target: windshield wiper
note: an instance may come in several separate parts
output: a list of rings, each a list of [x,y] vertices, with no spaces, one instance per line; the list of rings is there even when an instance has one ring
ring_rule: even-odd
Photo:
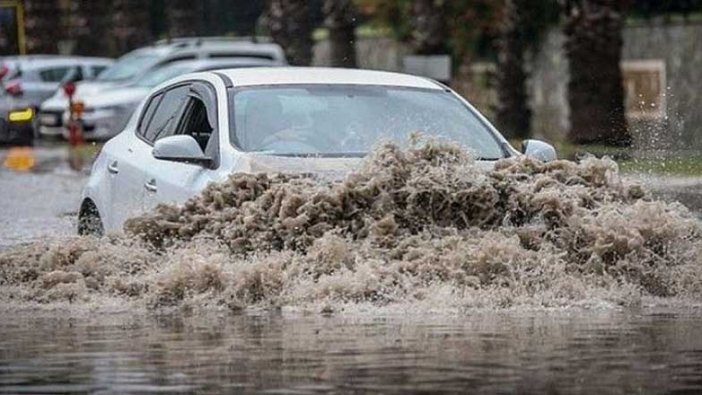
[[[480,157],[476,157],[475,160],[478,161],[497,161],[501,159],[504,159],[504,157],[500,158],[492,158]]]

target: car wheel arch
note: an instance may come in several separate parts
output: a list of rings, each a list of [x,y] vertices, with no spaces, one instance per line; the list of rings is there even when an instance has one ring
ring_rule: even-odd
[[[81,203],[78,215],[78,235],[89,235],[102,236],[104,233],[104,227],[100,213],[96,203],[90,198],[85,198]]]

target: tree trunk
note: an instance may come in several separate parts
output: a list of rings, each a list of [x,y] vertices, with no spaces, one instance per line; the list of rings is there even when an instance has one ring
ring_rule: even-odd
[[[325,18],[325,25],[328,29],[329,33],[330,51],[330,62],[332,67],[346,67],[353,68],[357,67],[356,59],[355,40],[356,16],[354,5],[352,0],[325,0],[323,7]]]
[[[63,31],[62,14],[59,2],[56,0],[24,0],[26,42],[27,54],[54,54],[58,53],[58,41],[63,37]]]
[[[112,12],[113,25],[114,53],[121,54],[152,42],[153,38],[151,31],[150,4],[150,0],[113,0],[113,14]]]
[[[631,136],[628,131],[624,108],[624,93],[620,65],[623,40],[622,36],[626,0],[567,0],[564,9],[567,18],[564,31],[566,37],[565,50],[569,62],[570,80],[568,84],[568,98],[570,110],[570,128],[568,139],[575,143],[600,143],[619,146],[631,145]]]
[[[202,1],[180,0],[171,0],[166,3],[166,12],[168,20],[168,34],[170,38],[185,37],[193,37],[202,35],[204,26],[204,9]]]
[[[307,66],[311,64],[312,60],[312,49],[313,43],[311,35],[312,31],[309,2],[306,0],[269,0],[267,23],[272,39],[282,47],[285,52],[288,61],[291,65],[300,66]]]
[[[507,0],[505,6],[505,13],[498,43],[499,47],[497,70],[497,87],[499,102],[497,110],[497,123],[504,134],[509,137],[520,138],[527,138],[530,134],[531,111],[528,105],[527,82],[528,75],[524,66],[526,52],[529,45],[529,40],[527,27],[530,21],[529,12],[530,0]]]
[[[411,45],[414,53],[418,55],[431,55],[444,54],[448,53],[447,38],[448,33],[446,17],[447,5],[447,1],[441,0],[413,0],[411,7],[411,23],[412,27],[411,40]]]

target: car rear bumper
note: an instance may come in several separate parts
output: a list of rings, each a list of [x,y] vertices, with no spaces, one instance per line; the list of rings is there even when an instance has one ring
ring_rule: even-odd
[[[121,131],[129,117],[121,113],[115,114],[87,114],[83,114],[82,127],[83,138],[87,140],[106,140],[113,137]],[[70,134],[66,126],[68,121],[68,115],[63,112],[44,110],[38,114],[40,127],[39,131],[41,135],[48,136],[62,136],[67,139]]]
[[[34,138],[34,129],[31,121],[25,122],[8,122],[5,118],[0,118],[0,144],[5,145],[32,145]]]
[[[45,136],[62,136],[64,131],[63,118],[63,111],[42,110],[37,114],[38,120],[39,130],[39,134]]]

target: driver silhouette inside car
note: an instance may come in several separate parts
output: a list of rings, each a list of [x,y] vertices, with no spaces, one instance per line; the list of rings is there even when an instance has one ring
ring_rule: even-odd
[[[271,151],[279,153],[313,153],[319,151],[314,145],[317,136],[310,135],[308,131],[297,129],[293,126],[293,114],[286,114],[279,98],[272,95],[257,95],[250,98],[246,107],[245,130],[247,146],[250,151]]]

